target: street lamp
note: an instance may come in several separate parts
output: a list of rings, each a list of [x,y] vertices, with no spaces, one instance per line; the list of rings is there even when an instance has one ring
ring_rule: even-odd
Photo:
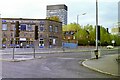
[[[79,16],[81,15],[77,15],[77,26],[79,23]],[[78,28],[77,30],[77,45],[78,43]],[[86,15],[86,13],[82,13],[84,14],[80,14],[82,15]]]
[[[98,50],[98,0],[96,0],[96,50]]]

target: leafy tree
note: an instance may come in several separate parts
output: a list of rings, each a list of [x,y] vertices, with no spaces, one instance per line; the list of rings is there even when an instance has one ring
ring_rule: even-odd
[[[89,32],[88,36],[89,36],[87,40],[89,41],[89,45],[95,45],[95,28],[93,26],[88,24],[89,25],[84,26],[84,29]]]
[[[81,27],[79,27],[81,26],[75,23],[70,23],[72,24],[64,25],[62,28],[62,30],[65,31],[76,31],[80,30]]]
[[[3,38],[2,41],[2,43],[5,43],[6,42],[6,38]]]
[[[78,36],[78,44],[80,45],[84,45],[88,44],[88,34],[85,29],[81,29],[78,31],[78,35],[76,32],[76,36]]]
[[[89,45],[87,44],[91,45],[94,45],[95,47],[96,37],[96,27],[92,25],[87,24],[87,25],[84,26],[84,28],[81,28],[81,26],[75,23],[70,23],[72,24],[64,25],[62,28],[63,32],[66,31],[75,31],[76,33],[72,36],[75,36],[77,38],[79,46],[80,45]],[[115,44],[116,46],[120,45],[120,37],[117,36],[119,35],[113,35],[109,33],[108,33],[106,28],[102,26],[100,26],[100,41],[99,45],[105,46],[110,45],[112,45],[112,40],[115,40]]]
[[[58,16],[53,16],[51,17],[47,17],[46,19],[52,20],[60,22],[60,20]]]
[[[110,35],[107,31],[102,25],[100,28],[100,34],[101,40],[100,38],[101,45],[102,45],[106,46],[110,44],[111,40]]]

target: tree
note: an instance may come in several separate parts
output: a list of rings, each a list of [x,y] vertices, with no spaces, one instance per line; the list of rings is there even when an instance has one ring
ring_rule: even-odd
[[[105,29],[102,25],[100,28],[102,29],[100,29],[100,33],[101,41],[100,39],[101,45],[108,46],[106,45],[110,44],[111,40],[110,35],[107,31],[106,28]]]
[[[51,17],[47,17],[46,19],[52,20],[60,22],[60,20],[58,16],[53,16]]]
[[[84,29],[90,33],[88,34],[89,36],[88,40],[87,38],[89,45],[95,45],[95,33],[96,35],[95,28],[94,29],[93,25],[86,24],[88,25],[84,26]]]
[[[81,26],[75,23],[71,23],[67,25],[64,25],[62,28],[63,33],[65,31],[79,31],[81,27]]]

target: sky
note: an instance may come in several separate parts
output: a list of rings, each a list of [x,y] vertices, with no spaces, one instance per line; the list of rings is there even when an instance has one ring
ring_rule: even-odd
[[[68,24],[70,23],[77,22],[77,15],[79,15],[79,24],[83,26],[89,24],[95,25],[96,24],[95,20],[96,22],[96,0],[2,0],[0,3],[0,17],[3,18],[26,18],[41,19],[45,19],[46,17],[46,7],[47,5],[64,4],[68,6]],[[99,12],[98,19],[98,24],[103,26],[107,28],[112,28],[118,21],[118,3],[120,0],[98,0],[98,14]],[[86,15],[81,15],[84,13],[86,13]]]

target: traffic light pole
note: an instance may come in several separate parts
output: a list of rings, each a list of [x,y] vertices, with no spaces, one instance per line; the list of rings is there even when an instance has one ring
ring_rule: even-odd
[[[35,40],[34,43],[34,51],[33,56],[35,59]]]
[[[14,45],[13,48],[13,55],[12,59],[14,60]],[[13,39],[13,41],[14,41],[14,40]]]

